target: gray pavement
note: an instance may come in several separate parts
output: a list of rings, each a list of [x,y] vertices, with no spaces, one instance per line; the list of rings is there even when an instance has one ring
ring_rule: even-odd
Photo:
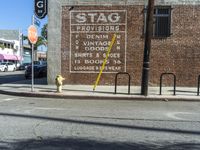
[[[20,97],[0,94],[0,136],[0,149],[3,150],[82,150],[189,150],[200,150],[200,102],[179,102],[175,101],[171,102],[157,101],[145,101],[107,100],[105,99],[99,100],[58,99],[50,98]]]
[[[44,79],[36,79],[35,82],[34,86],[34,90],[35,91],[31,92],[31,80],[24,80],[6,84],[1,84],[0,89],[0,93],[4,94],[13,95],[23,96],[42,97],[64,98],[85,99],[99,99],[132,100],[165,100],[163,101],[175,100],[180,101],[178,100],[185,101],[200,101],[200,96],[197,96],[197,88],[195,87],[177,87],[176,90],[176,94],[174,97],[173,92],[173,87],[163,87],[162,90],[162,95],[159,95],[159,87],[149,87],[149,94],[148,96],[144,96],[140,95],[140,87],[138,86],[131,86],[131,93],[127,94],[128,89],[127,86],[118,86],[117,89],[117,93],[119,94],[114,94],[114,86],[100,86],[102,85],[97,86],[95,91],[93,91],[93,86],[91,85],[65,85],[64,84],[62,93],[57,93],[56,90],[56,86],[54,85],[47,85],[46,79],[42,78]]]

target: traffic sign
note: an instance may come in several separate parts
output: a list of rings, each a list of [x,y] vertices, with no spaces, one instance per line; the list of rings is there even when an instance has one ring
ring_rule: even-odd
[[[30,27],[29,25],[28,32],[28,38],[31,43],[34,44],[37,42],[38,38],[37,32],[37,28],[33,25],[31,25]]]
[[[34,3],[35,11],[34,9],[36,17],[40,19],[44,18],[47,14],[47,0],[35,0],[35,5]]]

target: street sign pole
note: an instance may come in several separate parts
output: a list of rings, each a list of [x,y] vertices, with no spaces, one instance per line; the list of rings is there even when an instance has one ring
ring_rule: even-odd
[[[32,71],[32,77],[31,88],[31,92],[34,92],[34,44],[32,44],[32,69],[31,67]]]
[[[32,19],[32,24],[28,29],[28,38],[32,45],[32,69],[31,67],[32,75],[32,80],[31,87],[31,91],[34,92],[34,43],[35,45],[38,39],[37,30],[37,29],[34,25],[34,15]]]
[[[34,92],[34,45],[32,42],[32,69],[31,67],[32,71],[32,81],[31,84],[32,82],[31,87],[31,91]],[[32,25],[34,25],[34,14],[32,17]]]

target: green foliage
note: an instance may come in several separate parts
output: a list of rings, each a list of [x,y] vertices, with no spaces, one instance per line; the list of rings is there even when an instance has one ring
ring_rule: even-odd
[[[0,44],[0,48],[3,49],[6,47],[2,44]]]
[[[46,24],[42,27],[41,31],[41,35],[46,41],[48,37],[47,36],[47,24]]]

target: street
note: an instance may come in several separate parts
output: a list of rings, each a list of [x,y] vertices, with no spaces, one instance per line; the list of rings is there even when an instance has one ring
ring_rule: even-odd
[[[0,95],[0,150],[49,150],[77,150],[82,149],[86,150],[90,149],[95,150],[123,150],[121,149],[130,150],[150,150],[174,150],[178,149],[183,150],[189,149],[196,150],[200,150],[200,103],[196,102],[185,102],[181,101],[177,102],[153,101],[98,100],[90,100],[41,98],[23,97],[4,95]],[[0,72],[0,82],[1,84],[13,82],[17,84],[20,83],[29,83],[31,80],[25,80],[24,75],[24,71],[18,71],[14,72]],[[40,83],[44,83],[40,79]]]
[[[23,80],[25,80],[24,73],[26,71],[23,70],[21,71],[7,72],[0,72],[0,84],[15,82]]]
[[[91,100],[69,100],[63,99],[41,98],[21,97],[2,95],[0,95],[0,123],[0,149],[10,150],[52,150],[77,150],[82,149],[86,150],[90,149],[95,150],[123,150],[121,149],[130,150],[147,150],[151,149],[156,150],[178,150],[176,149],[184,150],[189,149],[196,150],[200,150],[200,103],[196,102],[181,102],[147,101]]]
[[[30,84],[31,86],[31,78],[29,79],[25,79],[25,70],[17,70],[19,71],[9,72],[0,72],[0,84],[12,83],[13,84]],[[47,84],[46,78],[35,78],[34,80],[34,84],[45,85]]]

